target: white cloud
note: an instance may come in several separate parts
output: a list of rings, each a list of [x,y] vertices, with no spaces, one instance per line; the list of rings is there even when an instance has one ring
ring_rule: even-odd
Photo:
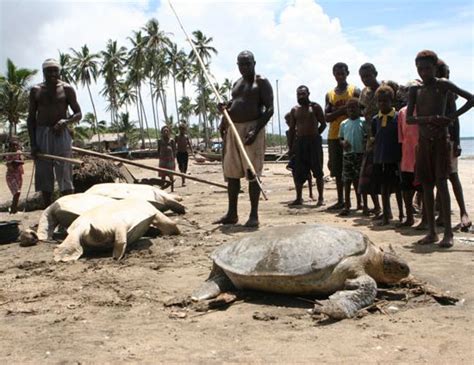
[[[392,79],[403,83],[417,76],[413,60],[417,51],[426,48],[434,48],[451,67],[453,81],[468,90],[473,90],[473,71],[472,67],[473,45],[472,20],[467,17],[457,17],[455,21],[448,19],[442,24],[429,20],[400,28],[395,24],[369,24],[363,29],[346,29],[339,19],[329,17],[321,6],[311,0],[281,1],[258,1],[175,0],[173,3],[189,33],[198,29],[213,40],[212,44],[220,53],[212,59],[211,70],[219,81],[225,78],[236,80],[239,76],[235,63],[237,54],[244,49],[254,51],[257,63],[257,72],[267,77],[274,84],[279,79],[281,116],[295,104],[295,88],[303,83],[309,86],[313,100],[323,105],[325,92],[336,85],[332,75],[332,64],[341,61],[348,63],[351,73],[348,81],[362,87],[357,71],[361,63],[373,62],[379,70],[380,79]],[[146,0],[125,2],[115,0],[99,1],[0,1],[0,70],[4,70],[6,56],[22,67],[39,68],[44,58],[57,56],[57,50],[68,51],[71,47],[77,49],[86,43],[93,52],[103,49],[108,39],[116,39],[122,45],[129,45],[126,39],[133,31],[142,27],[149,18],[156,17],[164,31],[173,33],[173,40],[186,50],[190,49],[180,28],[166,1],[161,1],[157,9],[150,11],[150,3]],[[86,91],[78,90],[79,100],[85,113],[91,109]],[[106,118],[105,103],[97,96],[101,86],[94,86],[93,92],[99,102],[100,118]],[[474,124],[463,122],[464,135],[474,135]],[[168,100],[173,103],[171,86]],[[174,112],[174,105],[170,105],[169,110]],[[472,112],[466,118],[472,119]]]

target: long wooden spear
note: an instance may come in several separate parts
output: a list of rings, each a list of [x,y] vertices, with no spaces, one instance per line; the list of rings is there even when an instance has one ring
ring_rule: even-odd
[[[260,180],[256,173],[255,169],[247,154],[244,146],[236,128],[227,110],[224,107],[223,113],[228,123],[232,133],[234,134],[240,154],[243,158],[248,167],[252,176],[254,176],[259,187],[265,200],[269,200],[268,199],[264,191]],[[216,88],[210,78],[210,75],[203,61],[193,43],[189,37],[179,17],[170,0],[168,2],[189,44],[190,44],[195,55],[198,60],[203,72],[203,74],[211,87],[219,103],[223,103],[224,101]]]
[[[52,155],[48,154],[38,153],[37,156],[38,158],[43,159],[55,160],[59,161],[66,162],[77,165],[82,165],[83,161],[76,159],[60,156]],[[14,155],[18,154],[18,152],[8,152],[4,153],[0,153],[0,157]],[[27,155],[31,155],[31,153],[27,152],[20,152],[20,154]]]
[[[222,184],[216,183],[185,174],[172,170],[156,167],[149,166],[144,164],[126,159],[97,152],[83,149],[76,147],[72,147],[72,150],[81,153],[101,158],[106,159],[117,161],[127,164],[135,166],[157,172],[164,172],[174,175],[184,177],[187,179],[192,180],[210,185],[216,186],[227,190],[227,186]]]

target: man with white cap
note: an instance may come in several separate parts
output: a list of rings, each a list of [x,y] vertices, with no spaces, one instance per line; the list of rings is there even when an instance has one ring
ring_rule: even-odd
[[[55,59],[46,59],[42,66],[44,78],[44,82],[32,87],[29,97],[29,112],[27,122],[32,154],[34,158],[37,153],[45,153],[65,157],[72,157],[72,135],[67,127],[79,121],[82,117],[81,110],[76,98],[75,90],[68,84],[59,79],[60,65]],[[36,159],[35,183],[36,191],[41,191],[45,206],[50,205],[55,179],[63,196],[73,192],[72,173],[72,167],[70,163],[48,160]],[[73,115],[69,116],[68,108],[72,109]]]

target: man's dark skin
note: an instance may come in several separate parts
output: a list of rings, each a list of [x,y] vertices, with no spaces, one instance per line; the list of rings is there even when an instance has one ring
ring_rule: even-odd
[[[296,142],[297,137],[313,137],[320,136],[326,127],[326,123],[323,111],[320,105],[309,100],[309,90],[305,87],[299,87],[297,90],[297,101],[299,105],[294,107],[293,108],[290,113],[289,134],[288,132],[289,144],[289,154],[293,155],[295,140]],[[303,185],[295,180],[296,200],[289,205],[301,205],[303,201],[302,196]],[[321,206],[323,202],[324,178],[316,178],[318,193],[318,201],[317,205]]]
[[[374,91],[377,90],[380,85],[377,79],[377,73],[374,74],[373,70],[367,69],[363,69],[359,71],[359,75],[364,86],[368,87]],[[370,194],[374,205],[374,213],[379,214],[381,209],[377,194]],[[373,116],[374,115],[368,114],[366,110],[363,110],[362,113],[367,124],[370,127]],[[363,193],[362,196],[364,209],[364,213],[368,215],[368,209],[367,194]],[[368,138],[368,145],[371,145],[372,143],[370,138]],[[368,126],[368,130],[370,133],[371,128]]]
[[[219,110],[226,108],[232,120],[235,124],[258,120],[256,127],[250,130],[245,138],[242,142],[246,145],[250,145],[254,143],[258,134],[265,126],[270,119],[274,112],[273,103],[273,92],[270,82],[265,78],[255,73],[255,62],[253,54],[248,51],[242,51],[237,58],[237,64],[242,77],[237,80],[234,85],[232,91],[232,99],[225,105],[219,105]],[[240,188],[240,179],[236,178],[227,178],[228,186],[228,210],[225,216],[214,222],[217,224],[236,224],[238,220],[237,207]],[[245,225],[248,227],[258,227],[259,223],[258,210],[258,206],[260,194],[260,188],[257,181],[249,181],[249,194],[251,205],[251,210],[249,218]],[[228,130],[228,123],[224,117],[220,126],[221,135],[232,132]],[[224,148],[237,148],[237,146],[227,146]]]
[[[464,199],[462,185],[457,171],[450,173],[449,178],[454,194],[460,210],[461,222],[461,231],[467,232],[471,226],[472,223],[468,215]],[[454,118],[453,125],[454,137],[452,134],[451,138],[453,141],[454,156],[459,157],[462,151],[461,150],[459,136],[459,118]],[[437,70],[437,77],[449,79],[450,73],[449,66],[443,63],[438,65]],[[452,111],[456,111],[456,103],[454,95],[450,92],[447,102],[447,110]],[[441,213],[436,221],[436,224],[442,226],[444,225],[442,220],[443,214]],[[441,207],[439,192],[436,197],[437,203]]]
[[[30,92],[29,99],[29,109],[27,123],[32,156],[36,158],[37,153],[41,153],[36,143],[36,126],[42,126],[53,127],[54,131],[59,133],[70,125],[80,121],[82,117],[81,110],[76,97],[75,91],[69,84],[62,82],[59,78],[60,68],[53,66],[43,68],[44,82],[33,87]],[[42,194],[45,206],[51,205],[52,193],[43,191]],[[61,192],[62,195],[72,194],[73,190],[66,190]],[[69,106],[73,112],[72,116],[68,118],[68,110]]]
[[[407,113],[407,123],[419,125],[420,144],[424,140],[445,138],[449,137],[448,126],[452,121],[473,107],[473,95],[466,91],[461,89],[446,79],[440,79],[436,78],[436,62],[430,59],[422,58],[416,61],[417,72],[424,83],[420,86],[410,88]],[[438,236],[435,230],[434,199],[433,189],[435,184],[440,193],[444,226],[444,237],[439,243],[439,247],[451,247],[453,244],[453,234],[451,224],[451,219],[450,198],[446,178],[442,178],[433,183],[427,183],[423,182],[424,202],[426,209],[428,228],[428,235],[419,241],[420,244],[426,244],[438,242]],[[448,93],[449,91],[468,100],[458,111],[446,116],[445,113]],[[415,106],[417,116],[414,116]]]
[[[325,118],[328,123],[332,122],[339,117],[344,116],[347,118],[347,113],[346,106],[344,105],[338,107],[334,106],[329,102],[329,97],[326,93],[325,104]],[[342,94],[346,92],[348,86],[347,79],[349,72],[345,67],[337,67],[333,69],[333,74],[336,80],[337,84],[334,90],[336,94]],[[344,207],[343,184],[342,177],[336,177],[336,184],[338,200],[334,205],[327,209],[340,209]],[[361,90],[355,89],[353,97],[359,97]]]

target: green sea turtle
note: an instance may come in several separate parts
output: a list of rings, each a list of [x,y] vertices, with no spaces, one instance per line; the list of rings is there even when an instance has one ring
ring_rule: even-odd
[[[76,260],[83,254],[84,246],[100,248],[113,247],[113,258],[120,260],[124,255],[127,245],[141,238],[152,224],[164,234],[180,234],[177,224],[146,201],[132,198],[127,199],[118,200],[96,207],[81,214],[69,227],[67,231],[68,235],[64,241],[54,250],[54,261],[69,261]]]
[[[183,199],[175,194],[170,194],[156,187],[148,185],[140,184],[114,183],[103,183],[101,184],[97,184],[87,190],[85,193],[104,196],[116,199],[135,198],[148,201],[158,209],[163,212],[169,209],[179,214],[185,214],[185,206],[179,202]]]
[[[240,289],[251,289],[277,293],[316,296],[329,295],[329,299],[320,301],[315,307],[314,312],[323,313],[336,319],[353,317],[358,310],[373,303],[377,290],[377,283],[395,283],[409,275],[409,268],[405,261],[393,254],[385,252],[376,246],[363,234],[356,231],[321,225],[302,225],[275,227],[250,234],[236,241],[224,244],[212,252],[213,268],[207,281],[193,293],[192,298],[198,300],[213,298],[223,291],[236,287]]]

